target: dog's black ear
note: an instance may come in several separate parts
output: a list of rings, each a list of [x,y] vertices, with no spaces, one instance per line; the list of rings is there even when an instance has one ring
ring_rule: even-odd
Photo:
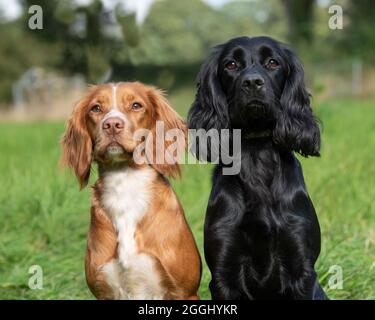
[[[310,96],[306,89],[304,81],[304,71],[300,61],[289,47],[285,46],[283,48],[288,64],[289,69],[286,81],[280,101],[281,103],[281,111],[277,119],[276,125],[273,134],[274,142],[283,149],[295,151],[306,157],[309,156],[320,156],[320,130],[319,123],[312,111],[310,104]]]
[[[189,129],[194,129],[196,130],[203,129],[207,132],[213,128],[216,133],[220,135],[220,129],[229,129],[229,119],[227,101],[226,96],[222,89],[218,76],[219,60],[223,45],[219,45],[213,49],[211,54],[202,66],[198,75],[198,80],[197,91],[195,99],[189,112],[187,121]],[[192,152],[201,160],[216,161],[209,155],[218,154],[219,148],[219,139],[203,139],[193,138]],[[199,151],[198,150],[197,146],[200,146]],[[214,133],[213,129],[211,132]]]

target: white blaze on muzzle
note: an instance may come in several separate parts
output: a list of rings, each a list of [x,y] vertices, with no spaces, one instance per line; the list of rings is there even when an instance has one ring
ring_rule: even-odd
[[[112,109],[118,109],[117,104],[117,84],[113,84],[112,87]]]
[[[117,85],[119,84],[112,84],[112,106],[110,111],[106,114],[102,120],[102,124],[103,122],[110,118],[115,118],[113,117],[119,118],[123,120],[126,125],[127,121],[128,123],[126,115],[123,113],[118,109],[117,100]]]

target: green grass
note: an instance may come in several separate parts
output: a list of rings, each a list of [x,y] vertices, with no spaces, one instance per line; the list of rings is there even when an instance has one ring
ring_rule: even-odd
[[[84,259],[86,236],[89,221],[90,189],[80,192],[72,174],[59,169],[58,160],[60,152],[58,141],[64,129],[64,123],[36,123],[32,124],[0,124],[0,299],[93,299],[85,283],[83,263]],[[307,186],[319,216],[322,232],[322,252],[317,264],[318,273],[330,297],[338,299],[375,299],[375,133],[375,101],[360,101],[342,100],[319,104],[316,109],[324,125],[322,158],[302,159]],[[203,258],[203,224],[205,210],[210,189],[210,166],[206,165],[185,165],[183,179],[173,183],[183,205]],[[327,286],[329,275],[328,270],[331,265],[339,265],[343,268],[344,286],[342,290],[330,290]],[[44,273],[44,289],[32,290],[28,288],[29,267],[35,264],[40,265]],[[181,91],[170,99],[181,113],[186,115],[186,108],[192,100],[193,91]],[[209,298],[208,283],[210,276],[205,264],[199,295],[205,299]]]

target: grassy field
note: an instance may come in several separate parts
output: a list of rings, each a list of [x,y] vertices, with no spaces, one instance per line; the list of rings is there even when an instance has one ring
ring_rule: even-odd
[[[61,171],[57,165],[60,152],[58,141],[64,129],[64,123],[9,124],[0,124],[0,299],[93,299],[85,283],[83,264],[87,229],[89,220],[89,188],[79,193],[75,178],[68,172]],[[329,296],[334,299],[375,299],[375,124],[375,100],[360,101],[343,100],[320,103],[315,110],[324,124],[322,158],[302,159],[306,181],[320,220],[322,232],[322,252],[317,265],[317,270]],[[181,200],[203,257],[203,227],[204,214],[210,189],[210,167],[206,164],[185,166],[183,180],[172,182]],[[28,288],[29,267],[35,264],[40,265],[44,273],[43,290],[32,290]],[[330,290],[328,286],[329,268],[333,265],[340,265],[343,271],[343,289]],[[173,103],[182,114],[186,113],[186,107],[192,100],[193,91],[182,91],[171,97]],[[204,271],[199,294],[205,299],[209,299],[208,282],[210,277],[206,265]]]

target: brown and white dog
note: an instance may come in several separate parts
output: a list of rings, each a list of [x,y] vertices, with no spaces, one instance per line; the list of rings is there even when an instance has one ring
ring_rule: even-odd
[[[68,121],[66,131],[62,139],[63,152],[62,163],[73,168],[82,189],[87,185],[92,161],[98,162],[99,178],[93,188],[90,226],[88,236],[85,266],[87,283],[93,294],[99,299],[198,299],[197,293],[201,275],[201,260],[192,233],[185,218],[183,210],[173,190],[164,175],[175,176],[180,173],[179,163],[136,163],[132,154],[141,141],[134,140],[134,133],[139,129],[148,129],[150,135],[156,135],[156,121],[163,121],[165,131],[172,129],[179,129],[186,133],[185,124],[175,111],[170,107],[160,90],[137,82],[125,82],[114,84],[105,84],[92,87],[87,94],[75,107],[72,115]],[[154,138],[146,141],[153,141],[154,151],[157,146]],[[177,147],[184,149],[185,139]],[[165,147],[170,146],[171,142],[166,143]]]

